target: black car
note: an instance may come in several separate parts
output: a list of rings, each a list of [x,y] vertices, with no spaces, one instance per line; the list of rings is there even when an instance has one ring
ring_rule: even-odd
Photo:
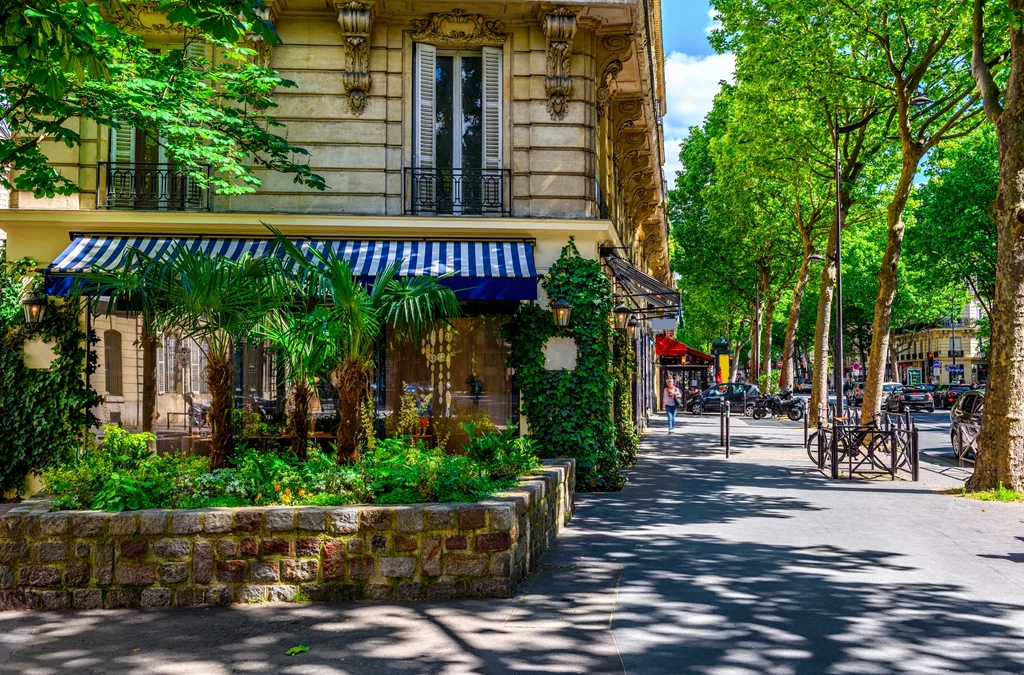
[[[970,390],[970,387],[966,385],[957,385],[939,385],[934,394],[934,399],[938,407],[945,409],[952,408],[957,399],[965,392]]]
[[[966,459],[969,455],[973,457],[977,447],[977,440],[982,419],[984,400],[984,390],[970,390],[960,395],[956,401],[950,413],[950,434],[951,442],[955,456],[959,459]]]
[[[685,409],[696,415],[702,414],[706,411],[720,412],[722,405],[722,401],[728,400],[733,412],[744,412],[744,402],[748,416],[753,410],[754,403],[760,394],[758,387],[748,383],[722,383],[709,388],[691,397],[686,403]]]
[[[892,389],[885,401],[885,409],[890,412],[900,412],[924,410],[934,412],[935,408],[934,401],[931,393],[922,386],[909,386],[896,387]]]

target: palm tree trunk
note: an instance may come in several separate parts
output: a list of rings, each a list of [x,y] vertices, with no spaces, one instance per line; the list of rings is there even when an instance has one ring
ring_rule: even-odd
[[[359,406],[365,394],[368,376],[367,366],[360,360],[348,357],[335,371],[335,377],[338,395],[339,425],[337,431],[337,459],[339,463],[353,462],[359,459]]]
[[[211,446],[210,463],[212,469],[225,468],[233,449],[232,422],[233,401],[232,396],[232,389],[234,370],[230,352],[226,358],[220,355],[210,355],[206,376],[211,397]]]
[[[292,422],[294,429],[292,448],[300,460],[305,461],[307,457],[310,424],[309,413],[310,402],[312,395],[312,389],[307,381],[297,381],[294,386],[293,397]]]

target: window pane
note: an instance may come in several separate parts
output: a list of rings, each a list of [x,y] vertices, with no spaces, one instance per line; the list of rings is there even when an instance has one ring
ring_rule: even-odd
[[[453,131],[454,97],[453,56],[439,56],[436,60],[436,120],[435,124],[436,142],[436,168],[447,169],[453,168]]]
[[[461,79],[462,89],[462,167],[478,169],[482,167],[482,58],[478,56],[462,56],[462,75]]]

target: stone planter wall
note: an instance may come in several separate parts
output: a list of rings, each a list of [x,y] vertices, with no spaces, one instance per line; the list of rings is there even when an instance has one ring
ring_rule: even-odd
[[[115,514],[98,512],[50,512],[46,500],[24,502],[0,517],[0,609],[79,609],[170,606],[288,601],[413,600],[428,598],[509,597],[573,514],[575,460],[548,461],[542,474],[522,479],[517,488],[476,504],[426,504],[406,506],[285,507],[185,510],[150,510]]]

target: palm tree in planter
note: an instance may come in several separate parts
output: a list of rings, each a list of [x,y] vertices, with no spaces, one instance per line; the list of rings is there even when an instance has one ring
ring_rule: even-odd
[[[360,404],[368,394],[374,363],[374,346],[383,337],[385,328],[398,340],[417,340],[437,322],[459,314],[458,301],[453,291],[427,276],[397,277],[403,261],[398,259],[386,267],[370,285],[361,283],[348,264],[329,247],[323,252],[308,248],[309,256],[275,230],[278,243],[298,269],[299,282],[307,285],[327,306],[331,321],[336,323],[338,345],[332,378],[338,391],[339,426],[337,432],[338,462],[358,459]]]
[[[280,275],[277,260],[272,251],[259,259],[246,253],[238,260],[207,254],[178,245],[158,257],[151,257],[137,250],[129,250],[119,270],[93,272],[86,276],[85,291],[93,294],[110,296],[110,305],[123,304],[151,317],[156,330],[173,329],[197,343],[207,359],[206,378],[211,398],[211,468],[224,468],[233,450],[232,424],[234,364],[233,356],[235,340],[250,333],[269,313],[284,303],[289,289]]]
[[[270,313],[255,329],[255,334],[274,342],[284,362],[286,374],[291,386],[291,418],[294,431],[292,448],[301,460],[306,460],[311,425],[310,406],[314,393],[316,377],[327,376],[336,362],[339,343],[337,331],[338,324],[330,319],[328,308],[317,305],[315,299],[295,284],[294,303],[280,308]]]

